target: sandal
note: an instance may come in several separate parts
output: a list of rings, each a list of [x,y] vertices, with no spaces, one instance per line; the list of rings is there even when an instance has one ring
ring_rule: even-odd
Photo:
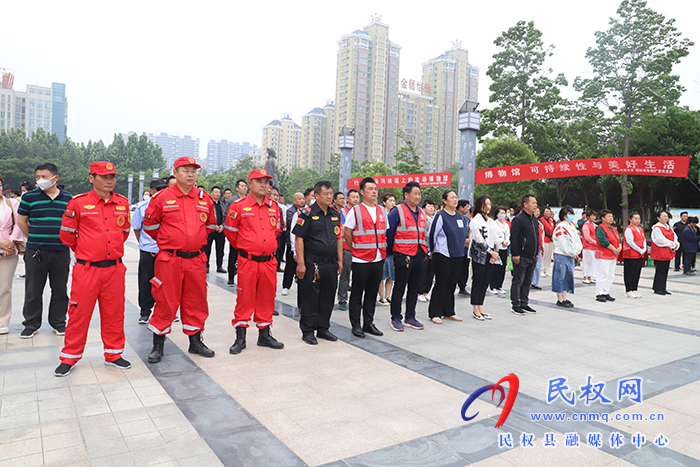
[[[460,317],[456,315],[452,315],[450,316],[444,316],[443,318],[447,320],[451,320],[460,322],[464,320]]]
[[[433,317],[432,319],[431,317],[431,321],[436,324],[442,324],[442,322],[441,318],[437,317]]]

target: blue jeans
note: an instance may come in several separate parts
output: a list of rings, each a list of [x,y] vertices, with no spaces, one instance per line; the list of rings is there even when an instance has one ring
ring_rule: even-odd
[[[540,248],[540,250],[538,254],[538,261],[537,261],[531,285],[538,285],[541,271],[542,261],[543,252]]]

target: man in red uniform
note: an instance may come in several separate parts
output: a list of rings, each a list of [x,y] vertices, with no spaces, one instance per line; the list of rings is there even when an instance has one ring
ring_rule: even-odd
[[[66,330],[64,346],[60,354],[61,363],[55,370],[55,376],[67,376],[83,354],[92,313],[98,300],[101,320],[101,335],[104,346],[105,364],[124,369],[130,368],[131,364],[121,357],[125,345],[124,324],[125,267],[122,261],[124,250],[123,245],[130,233],[129,204],[127,198],[113,192],[116,182],[115,166],[110,162],[96,162],[90,164],[89,180],[94,190],[76,196],[69,202],[63,216],[60,234],[60,240],[74,251],[76,260],[72,275],[71,297],[69,303],[69,318]]]
[[[155,264],[155,277],[151,280],[153,296],[156,303],[148,328],[154,333],[153,348],[148,357],[149,364],[161,361],[166,334],[171,333],[171,327],[179,306],[184,333],[189,336],[190,345],[188,352],[206,357],[213,357],[216,353],[204,344],[201,336],[208,313],[206,274],[206,256],[203,252],[209,233],[215,230],[217,222],[212,199],[205,191],[196,188],[198,163],[192,157],[179,157],[174,163],[176,184],[158,193],[151,201],[144,217],[143,228],[157,243],[159,250]]]
[[[265,346],[281,350],[284,346],[271,335],[269,326],[272,325],[277,278],[277,261],[274,256],[277,246],[277,237],[282,224],[277,203],[267,197],[269,176],[264,169],[257,169],[250,172],[249,177],[250,194],[234,203],[229,210],[224,227],[227,238],[233,247],[238,250],[238,273],[237,300],[232,323],[236,331],[236,340],[229,350],[231,354],[239,354],[246,346],[246,331],[251,315],[255,313],[255,321],[259,331],[257,346]]]

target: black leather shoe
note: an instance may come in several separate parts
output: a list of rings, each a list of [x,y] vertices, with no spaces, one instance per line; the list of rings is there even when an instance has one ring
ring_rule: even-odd
[[[231,354],[239,354],[242,350],[246,348],[246,334],[247,328],[242,326],[238,326],[240,327],[236,327],[236,339],[232,346],[230,347],[229,352]]]
[[[524,311],[527,313],[536,313],[536,310],[535,310],[528,305],[522,305],[521,307],[523,311]]]
[[[352,328],[352,334],[357,337],[360,338],[364,338],[365,336],[365,334],[363,330],[358,326]]]
[[[596,297],[596,301],[603,302],[607,302],[607,300],[605,296],[603,295],[597,295]]]
[[[615,301],[615,298],[612,297],[608,294],[604,295],[604,296],[606,300],[611,302]]]
[[[220,267],[218,267],[216,272],[219,273],[223,273],[223,274],[227,273],[227,270]]]
[[[317,345],[318,343],[317,339],[316,338],[313,334],[306,334],[302,336],[303,341],[311,345]]]
[[[664,295],[671,295],[671,293],[667,291],[664,291]]]
[[[269,347],[275,349],[280,349],[284,348],[284,344],[278,341],[271,335],[270,330],[270,326],[266,326],[265,328],[259,329],[259,333],[257,345],[262,346]]]
[[[378,329],[374,324],[369,324],[371,325],[365,325],[362,330],[366,333],[377,336],[383,336],[383,332]]]
[[[542,290],[542,287],[541,287],[537,285],[531,285],[530,288],[536,290]]]
[[[279,312],[275,310],[273,312],[273,316],[279,316]]]
[[[148,356],[148,363],[157,363],[161,361],[163,355],[164,349],[165,335],[159,335],[154,333],[153,338],[153,347],[151,352]]]
[[[190,344],[189,347],[188,352],[194,354],[198,354],[204,357],[210,358],[215,356],[215,352],[207,347],[203,342],[201,332],[197,332],[196,334],[189,336],[189,340]]]
[[[324,339],[330,341],[336,341],[338,340],[337,336],[336,336],[329,331],[327,330],[325,331],[318,331],[317,333],[317,337],[321,339]]]
[[[512,306],[512,312],[517,315],[523,316],[525,313],[522,308],[518,306],[514,306],[513,308]]]

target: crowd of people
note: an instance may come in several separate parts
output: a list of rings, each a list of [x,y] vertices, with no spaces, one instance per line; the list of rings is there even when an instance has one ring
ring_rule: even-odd
[[[215,255],[216,273],[228,274],[228,286],[236,287],[237,295],[232,322],[236,337],[228,352],[235,355],[246,349],[247,330],[252,319],[258,330],[257,345],[279,350],[285,346],[271,335],[278,273],[283,273],[281,295],[286,296],[296,282],[302,340],[313,346],[321,339],[336,341],[330,321],[335,304],[348,314],[353,336],[383,335],[375,320],[376,306],[389,306],[390,328],[395,331],[425,329],[416,313],[417,301],[429,302],[427,318],[434,324],[464,320],[456,312],[455,295],[469,297],[474,320],[493,320],[484,307],[486,295],[505,297],[504,280],[511,270],[510,301],[515,315],[537,314],[530,304],[530,291],[541,290],[540,280],[549,276],[557,307],[573,308],[574,268],[581,261],[584,284],[595,284],[597,302],[614,302],[611,292],[616,264],[623,262],[626,297],[639,299],[638,282],[647,256],[654,260],[653,293],[665,296],[671,262],[686,275],[693,275],[700,236],[697,218],[684,213],[672,228],[668,211],[657,212],[648,242],[638,212],[629,215],[629,225],[620,233],[611,210],[586,211],[577,223],[572,206],[564,206],[556,213],[549,207],[540,208],[534,195],[525,195],[517,208],[494,206],[488,196],[479,196],[471,208],[469,200],[460,200],[454,190],[445,190],[440,201],[424,200],[418,182],[406,183],[399,197],[389,192],[380,197],[377,183],[370,176],[361,180],[359,188],[335,193],[330,182],[322,181],[302,193],[294,193],[289,207],[264,168],[251,171],[247,180],[238,180],[234,190],[212,187],[208,192],[196,183],[199,166],[193,158],[177,158],[172,176],[154,180],[131,216],[128,199],[114,192],[118,172],[111,162],[90,163],[91,192],[73,196],[60,187],[58,167],[48,162],[35,168],[37,189],[27,184],[22,195],[4,199],[0,206],[0,334],[7,334],[11,311],[12,282],[21,253],[26,265],[22,339],[31,339],[42,325],[43,292],[48,278],[51,290],[47,319],[56,334],[66,336],[55,375],[65,377],[82,357],[95,304],[99,302],[105,363],[125,370],[131,364],[123,358],[125,273],[123,246],[133,228],[139,244],[138,292],[139,319],[153,334],[153,347],[147,361],[156,364],[163,358],[165,340],[174,322],[181,321],[183,332],[189,336],[189,352],[210,358],[216,355],[202,340],[208,313],[206,284],[211,256]],[[70,298],[67,287],[73,251],[74,257]],[[226,240],[229,244],[227,270],[223,266]]]

